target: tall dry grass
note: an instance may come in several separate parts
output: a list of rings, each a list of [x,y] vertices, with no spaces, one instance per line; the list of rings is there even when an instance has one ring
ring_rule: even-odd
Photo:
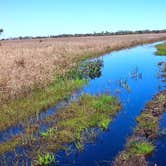
[[[0,96],[1,102],[6,99],[10,97],[14,98],[18,96],[26,94],[31,92],[34,87],[40,87],[45,86],[51,82],[56,74],[61,74],[76,64],[79,60],[95,54],[101,54],[113,50],[117,50],[123,48],[130,47],[139,44],[147,43],[161,40],[166,39],[166,34],[154,34],[132,35],[115,36],[95,37],[59,38],[53,39],[46,39],[38,40],[36,39],[32,40],[28,40],[2,41],[0,48]]]

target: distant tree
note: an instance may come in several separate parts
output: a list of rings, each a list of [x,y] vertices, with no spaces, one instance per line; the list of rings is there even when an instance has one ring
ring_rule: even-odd
[[[4,30],[2,29],[0,29],[0,34],[4,32]]]

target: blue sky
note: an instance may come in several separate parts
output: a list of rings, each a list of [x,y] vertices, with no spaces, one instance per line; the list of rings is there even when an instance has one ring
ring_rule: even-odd
[[[2,0],[0,3],[0,28],[4,28],[4,32],[1,36],[1,38],[22,36],[53,35],[65,33],[82,33],[106,31],[130,30],[151,29],[166,29],[166,0]]]

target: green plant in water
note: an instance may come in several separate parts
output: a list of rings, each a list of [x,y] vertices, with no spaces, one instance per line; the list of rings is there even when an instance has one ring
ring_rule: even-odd
[[[141,155],[147,155],[153,152],[155,148],[155,147],[152,143],[144,141],[139,141],[141,142],[137,141],[133,141],[135,142],[131,142],[129,145],[130,150],[128,151],[132,154]]]
[[[101,69],[103,65],[103,61],[101,60],[96,60],[94,61],[87,61],[82,63],[71,70],[67,73],[67,78],[70,79],[94,79],[101,76]]]
[[[93,61],[88,61],[83,63],[80,67],[81,72],[85,78],[88,78],[93,79],[97,78],[101,76],[101,69],[103,65],[103,61],[101,60],[97,60]]]
[[[53,164],[55,164],[55,158],[53,154],[47,153],[45,154],[39,154],[38,157],[37,164],[40,166],[49,166]]]
[[[84,149],[84,145],[82,143],[78,142],[77,143],[76,141],[75,146],[77,149],[77,150],[82,151]]]
[[[166,54],[166,43],[161,43],[163,44],[160,44],[156,46],[157,50],[156,54],[159,55],[165,56]]]
[[[99,127],[100,127],[104,130],[106,130],[108,127],[111,121],[111,119],[110,118],[106,118],[102,120],[99,122]]]
[[[143,113],[141,116],[137,117],[137,122],[139,123],[138,126],[138,127],[143,128],[145,129],[143,130],[155,130],[158,123],[158,119],[150,114],[146,113]]]
[[[40,135],[44,137],[47,137],[55,135],[57,131],[55,128],[51,128],[46,132],[41,132]]]

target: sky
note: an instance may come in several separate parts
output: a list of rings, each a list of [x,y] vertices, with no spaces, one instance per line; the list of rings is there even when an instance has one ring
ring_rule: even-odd
[[[42,36],[55,35],[67,33],[89,33],[105,31],[133,30],[156,29],[166,29],[166,0],[1,0],[0,5],[0,28],[4,28],[4,33],[0,37],[2,38],[6,38],[22,36]]]

